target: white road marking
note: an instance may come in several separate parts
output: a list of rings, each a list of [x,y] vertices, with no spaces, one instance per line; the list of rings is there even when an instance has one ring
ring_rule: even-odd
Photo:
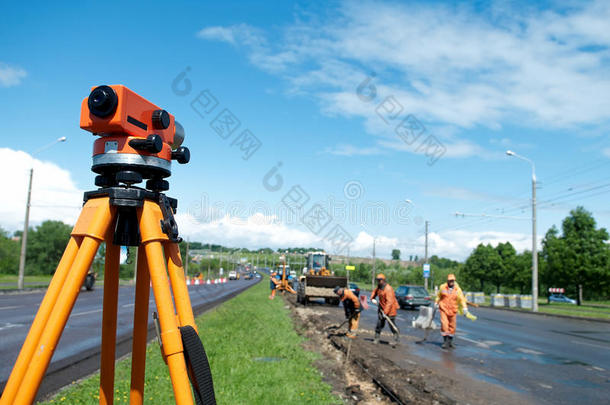
[[[490,346],[502,345],[501,344],[503,343],[499,341],[490,340],[486,340],[482,342]]]
[[[123,307],[132,307],[136,304],[132,303],[129,303],[131,304],[125,304],[121,306]]]
[[[399,316],[397,316],[397,320],[398,319],[402,321],[406,321],[403,317]]]
[[[5,307],[0,307],[0,310],[6,310],[18,308],[22,307],[20,306],[7,306]]]
[[[80,313],[72,314],[72,316],[77,316],[90,314],[94,313],[101,312],[104,310],[100,308],[100,309],[93,310],[89,311],[82,312]]]
[[[485,343],[481,342],[471,339],[467,338],[463,336],[455,336],[458,338],[469,342],[481,347],[489,349],[491,347]]]
[[[580,344],[589,346],[594,347],[605,349],[609,348],[607,346],[603,346],[591,343],[575,341],[576,340],[572,340],[571,343]]]
[[[0,326],[0,331],[7,329],[15,328],[17,327],[24,326],[20,324],[16,324],[8,323],[3,326]]]
[[[545,354],[543,353],[532,349],[522,348],[517,348],[516,351],[527,354],[540,355]]]

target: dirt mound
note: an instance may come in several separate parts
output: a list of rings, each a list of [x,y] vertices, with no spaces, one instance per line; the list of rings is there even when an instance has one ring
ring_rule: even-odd
[[[395,362],[398,352],[388,344],[390,334],[382,333],[381,345],[372,345],[373,330],[359,329],[357,339],[349,339],[336,330],[343,318],[341,309],[321,306],[312,306],[304,307],[297,304],[293,297],[285,297],[286,301],[291,309],[297,332],[308,338],[304,345],[307,350],[320,353],[323,357],[315,364],[329,383],[333,386],[334,392],[349,403],[381,404],[386,403],[419,404],[490,404],[526,403],[503,390],[498,391],[483,382],[445,372],[437,367],[427,364],[416,356],[406,355],[401,351],[401,366]],[[404,337],[402,345],[409,344]]]

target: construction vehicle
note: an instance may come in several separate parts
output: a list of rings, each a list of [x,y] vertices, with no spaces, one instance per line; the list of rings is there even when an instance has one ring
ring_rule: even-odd
[[[297,302],[307,305],[311,299],[318,298],[323,298],[327,304],[334,305],[339,305],[340,300],[333,291],[336,286],[347,288],[347,278],[335,276],[330,270],[330,263],[331,259],[329,255],[322,251],[313,251],[306,254],[307,262],[304,275],[299,278],[299,282],[297,288]]]
[[[291,293],[296,293],[292,286],[292,281],[289,275],[290,268],[289,265],[286,265],[286,259],[285,255],[281,255],[279,261],[280,259],[280,264],[278,265],[279,269],[277,273],[279,278],[279,283],[276,288],[276,290],[281,291],[283,295],[287,291]]]

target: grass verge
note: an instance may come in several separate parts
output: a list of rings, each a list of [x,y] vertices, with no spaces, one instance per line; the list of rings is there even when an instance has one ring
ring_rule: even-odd
[[[322,381],[320,373],[311,364],[318,356],[301,348],[302,338],[296,334],[283,300],[277,298],[273,301],[268,299],[268,283],[264,280],[238,296],[197,318],[196,322],[211,364],[218,404],[333,404],[342,402],[332,395],[330,386]],[[174,404],[171,385],[167,368],[161,357],[158,345],[152,341],[147,348],[147,363],[145,389],[145,404]],[[98,402],[99,377],[98,373],[63,390],[44,404],[92,404]],[[117,362],[115,384],[115,403],[129,403],[130,357]],[[279,361],[268,361],[271,357]]]
[[[610,307],[606,305],[607,301],[586,301],[580,306],[567,303],[547,303],[546,299],[539,299],[539,312],[551,315],[561,315],[586,318],[592,318],[610,320]],[[521,309],[504,307],[502,308],[507,309],[524,312],[531,312],[527,309]],[[480,305],[490,307],[490,301],[489,297],[486,297],[486,302]]]

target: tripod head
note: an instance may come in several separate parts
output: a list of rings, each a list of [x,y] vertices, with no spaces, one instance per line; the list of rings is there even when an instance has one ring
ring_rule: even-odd
[[[190,153],[188,148],[181,146],[185,136],[184,129],[172,115],[122,85],[102,85],[92,89],[90,95],[83,100],[81,108],[80,127],[100,137],[94,142],[92,171],[96,173],[95,185],[101,187],[112,187],[123,183],[129,186],[147,179],[146,188],[157,192],[169,190],[169,184],[164,178],[171,176],[171,159],[183,165],[190,161]]]

